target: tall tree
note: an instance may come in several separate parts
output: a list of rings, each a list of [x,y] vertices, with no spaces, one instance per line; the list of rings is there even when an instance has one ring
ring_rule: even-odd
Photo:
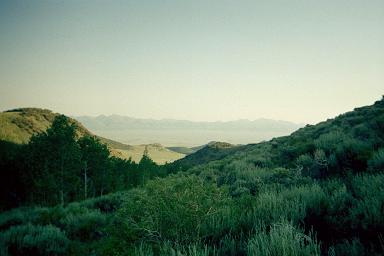
[[[109,178],[111,178],[110,172],[109,157],[110,153],[106,145],[101,143],[96,137],[86,136],[81,138],[78,142],[80,146],[82,158],[81,158],[83,165],[84,191],[88,190],[92,196],[101,195],[111,190],[109,187],[110,182]],[[84,195],[85,197],[88,195]]]
[[[32,137],[29,147],[29,156],[27,159],[27,165],[31,171],[26,176],[27,182],[31,182],[32,190],[30,196],[31,202],[44,202],[48,204],[64,203],[68,201],[72,201],[78,198],[80,187],[81,159],[80,148],[76,141],[76,129],[75,125],[70,123],[67,117],[60,115],[55,118],[50,128],[45,132]]]
[[[150,158],[147,146],[146,146],[141,159],[139,163],[138,168],[140,170],[141,174],[141,183],[144,184],[146,180],[150,179],[151,178],[157,174],[158,166],[154,161]]]

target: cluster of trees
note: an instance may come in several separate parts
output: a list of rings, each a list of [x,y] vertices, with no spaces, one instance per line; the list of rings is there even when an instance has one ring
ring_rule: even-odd
[[[94,136],[85,136],[77,138],[75,124],[70,122],[66,116],[56,116],[51,126],[47,131],[34,135],[27,145],[18,145],[3,141],[0,142],[1,192],[1,209],[27,204],[49,205],[62,204],[91,197],[100,196],[104,194],[127,189],[144,183],[146,180],[162,173],[162,168],[155,163],[145,154],[139,163],[110,156],[109,149]]]

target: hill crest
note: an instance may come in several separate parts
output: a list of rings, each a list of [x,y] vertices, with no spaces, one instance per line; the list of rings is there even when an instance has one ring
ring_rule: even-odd
[[[45,132],[52,123],[55,117],[60,114],[47,109],[33,108],[17,108],[9,110],[0,113],[0,140],[11,142],[18,144],[23,144],[28,143],[31,137],[35,134]],[[107,145],[110,150],[112,155],[118,157],[126,159],[131,158],[136,162],[140,160],[145,148],[145,145],[139,145],[137,146],[129,145],[113,140],[98,136],[91,132],[80,122],[68,116],[70,122],[76,125],[76,136],[81,137],[87,135],[96,137],[103,143]],[[149,153],[155,162],[162,164],[166,162],[170,162],[184,157],[184,154],[177,153],[167,149],[158,144],[154,145],[150,145]]]

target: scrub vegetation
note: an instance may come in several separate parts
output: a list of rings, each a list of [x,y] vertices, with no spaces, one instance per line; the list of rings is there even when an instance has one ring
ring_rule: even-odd
[[[384,99],[369,107],[363,107],[318,124],[301,128],[289,136],[277,138],[262,143],[233,147],[222,144],[210,145],[173,163],[160,166],[154,163],[146,153],[138,164],[111,156],[107,147],[96,138],[87,136],[77,139],[72,125],[65,116],[56,117],[48,131],[33,136],[28,145],[19,145],[3,141],[0,145],[1,192],[0,237],[1,255],[228,255],[382,255],[384,246]]]

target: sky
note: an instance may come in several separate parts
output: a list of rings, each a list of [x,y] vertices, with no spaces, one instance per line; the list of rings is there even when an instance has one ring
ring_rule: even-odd
[[[118,114],[141,118],[166,118],[199,121],[208,121],[267,118],[313,124],[363,105],[369,105],[380,99],[384,93],[384,0],[320,0],[265,0],[192,0],[102,1],[98,0],[34,1],[0,0],[0,111],[21,107],[40,107],[73,116],[84,115]]]

